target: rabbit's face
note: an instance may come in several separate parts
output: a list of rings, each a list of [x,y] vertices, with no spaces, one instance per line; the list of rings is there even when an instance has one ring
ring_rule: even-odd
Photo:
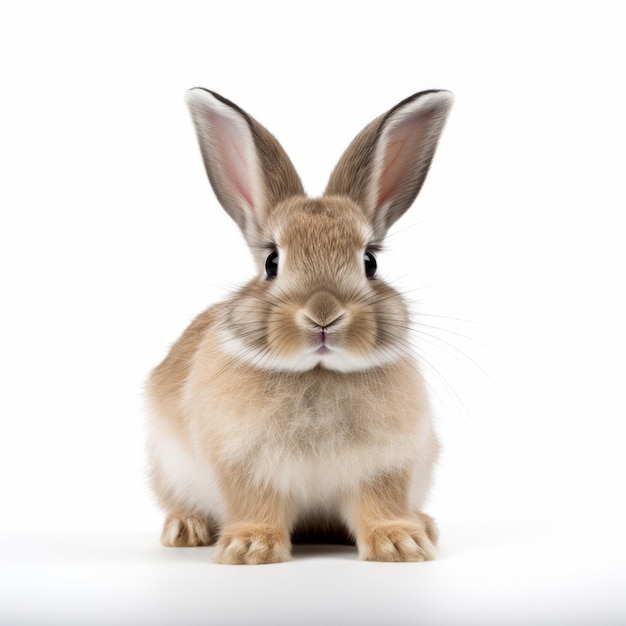
[[[346,197],[328,197],[316,200],[297,198],[282,202],[270,212],[262,234],[264,239],[256,252],[260,276],[243,290],[243,299],[232,303],[232,323],[228,341],[231,351],[262,367],[293,371],[306,371],[316,367],[345,372],[375,367],[399,356],[407,322],[406,309],[398,293],[382,282],[376,275],[375,244],[371,227],[362,210]]]

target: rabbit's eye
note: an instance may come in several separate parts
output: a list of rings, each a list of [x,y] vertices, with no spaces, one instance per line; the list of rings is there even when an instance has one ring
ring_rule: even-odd
[[[372,278],[376,275],[377,269],[377,263],[375,258],[372,252],[366,251],[364,255],[364,259],[365,271],[367,278]]]
[[[265,269],[267,279],[272,279],[276,277],[278,272],[278,252],[275,250],[270,253],[266,259],[265,264]]]

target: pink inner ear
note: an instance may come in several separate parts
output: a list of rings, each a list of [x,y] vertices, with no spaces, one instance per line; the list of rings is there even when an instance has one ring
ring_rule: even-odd
[[[218,114],[212,114],[211,123],[214,135],[214,141],[217,149],[219,168],[223,178],[223,183],[233,195],[239,198],[251,209],[255,208],[253,181],[253,171],[254,165],[251,154],[250,146],[246,145],[247,138],[241,137],[241,129],[230,120]]]
[[[419,112],[394,125],[386,132],[383,161],[379,176],[378,187],[377,208],[382,207],[400,192],[405,185],[413,181],[415,172],[419,167],[423,150],[423,140],[432,112]]]

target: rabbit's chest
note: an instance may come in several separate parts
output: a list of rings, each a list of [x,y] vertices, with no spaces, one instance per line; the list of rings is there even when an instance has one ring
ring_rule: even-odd
[[[349,374],[318,370],[295,375],[244,368],[232,370],[219,386],[212,382],[221,371],[214,372],[208,366],[197,370],[187,390],[187,429],[196,455],[207,460],[212,467],[227,473],[240,472],[262,484],[271,484],[283,492],[327,495],[351,487],[378,473],[405,466],[415,458],[428,412],[420,382],[411,375],[412,370],[385,369]]]
[[[397,428],[396,417],[387,416],[380,398],[376,398],[368,392],[351,388],[329,390],[320,385],[311,387],[292,394],[276,394],[251,405],[245,412],[232,417],[234,427],[240,428],[240,439],[242,448],[252,445],[258,452],[263,449],[281,457],[288,455],[300,457],[308,455],[319,457],[326,454],[339,455],[357,447],[361,450],[370,446],[380,446],[383,440]]]
[[[375,418],[344,408],[330,407],[323,403],[312,403],[307,411],[301,404],[291,418],[286,414],[267,428],[258,431],[254,439],[243,438],[241,461],[251,469],[250,475],[255,476],[264,484],[270,484],[280,492],[287,494],[297,502],[318,506],[344,491],[356,489],[361,482],[380,473],[402,465],[415,456],[415,439],[412,432],[401,435]]]
[[[226,414],[218,428],[206,433],[206,439],[213,448],[213,457],[227,463],[247,467],[248,475],[257,477],[261,482],[271,484],[282,492],[293,494],[307,494],[313,499],[318,491],[320,497],[352,487],[369,476],[398,466],[414,456],[417,415],[404,407],[396,406],[386,395],[354,387],[328,389],[321,385],[312,385],[299,393],[285,394],[258,394],[256,402],[250,403],[246,409]]]

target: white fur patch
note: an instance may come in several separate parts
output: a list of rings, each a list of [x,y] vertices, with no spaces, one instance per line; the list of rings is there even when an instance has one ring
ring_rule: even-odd
[[[184,447],[179,441],[177,436],[158,426],[153,425],[149,443],[149,450],[152,461],[159,469],[159,474],[168,490],[172,492],[180,502],[181,506],[191,512],[198,513],[212,517],[218,524],[225,516],[225,505],[212,467],[193,450],[193,446]]]
[[[247,364],[257,368],[274,371],[302,372],[309,371],[319,366],[329,370],[345,373],[361,371],[377,367],[391,363],[400,359],[402,355],[397,350],[385,349],[376,349],[368,357],[358,357],[341,350],[330,348],[328,352],[322,355],[317,353],[315,347],[304,351],[296,358],[285,358],[263,350],[253,350],[229,330],[222,330],[220,334],[221,347],[228,355],[239,358]]]

